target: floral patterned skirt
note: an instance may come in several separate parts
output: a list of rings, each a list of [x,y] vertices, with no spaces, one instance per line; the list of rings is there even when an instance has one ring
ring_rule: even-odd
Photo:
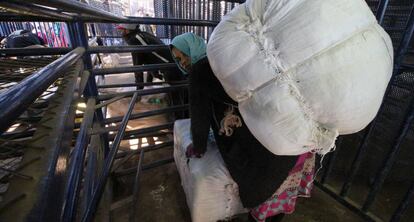
[[[294,213],[296,202],[297,197],[309,197],[313,186],[313,181],[315,165],[315,154],[309,152],[299,156],[297,161],[295,165],[284,182],[282,184],[272,196],[272,197],[267,200],[263,203],[257,207],[251,209],[250,213],[257,221],[262,222],[267,218],[281,213],[288,214]]]

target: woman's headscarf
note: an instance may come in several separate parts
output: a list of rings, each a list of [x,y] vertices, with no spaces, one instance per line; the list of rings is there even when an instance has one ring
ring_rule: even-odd
[[[170,46],[170,49],[172,45],[183,53],[191,58],[191,65],[195,64],[197,62],[203,58],[206,57],[206,44],[204,39],[192,33],[185,33],[175,37],[172,41],[172,42]],[[182,68],[178,62],[179,61],[175,61],[176,63],[184,74],[188,73]]]

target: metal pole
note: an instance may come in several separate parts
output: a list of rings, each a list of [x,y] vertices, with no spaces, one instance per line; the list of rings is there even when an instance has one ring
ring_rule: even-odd
[[[173,68],[177,68],[177,65],[174,63],[166,63],[162,64],[153,64],[143,65],[131,66],[123,67],[111,68],[95,69],[91,72],[95,75],[99,75],[118,74],[127,74],[131,72],[155,71],[162,70],[168,70]]]
[[[63,212],[61,218],[63,222],[70,222],[75,220],[76,216],[77,206],[79,193],[79,189],[83,172],[84,166],[84,162],[86,151],[89,141],[90,136],[88,132],[91,128],[94,117],[96,100],[93,98],[89,98],[87,104],[87,108],[83,118],[79,133],[78,133],[76,142],[71,159],[71,162],[69,171],[68,184],[65,193],[66,198],[63,207]]]
[[[170,51],[169,46],[165,45],[145,45],[147,46],[138,45],[140,46],[134,45],[130,46],[108,46],[102,47],[104,46],[90,47],[88,48],[87,52],[92,54],[99,53],[112,53],[135,52],[140,53],[158,51]]]
[[[138,195],[140,188],[139,184],[141,171],[142,169],[142,165],[144,157],[144,153],[145,148],[142,148],[144,149],[140,152],[139,161],[137,166],[137,170],[134,182],[133,197],[133,199],[131,205],[131,211],[129,221],[132,222],[136,222],[137,220],[137,212],[135,208],[136,208],[138,200]]]
[[[390,0],[381,0],[378,6],[376,13],[376,17],[378,21],[378,22],[381,26],[383,23],[384,18],[385,14],[389,1]]]
[[[97,185],[93,194],[92,199],[89,203],[85,213],[82,218],[82,222],[87,222],[92,221],[94,215],[100,199],[102,195],[106,182],[111,170],[113,163],[121,141],[124,135],[125,131],[128,121],[138,97],[138,93],[135,93],[129,105],[128,110],[123,119],[119,130],[113,142],[113,146],[105,160],[105,165],[104,165],[102,173],[99,178]]]
[[[352,163],[351,168],[352,169],[350,175],[348,175],[347,180],[344,184],[341,190],[340,195],[342,196],[346,196],[356,176],[357,171],[359,168],[361,162],[367,151],[368,141],[375,128],[377,122],[376,118],[370,125],[367,130],[358,149],[358,153]],[[409,20],[408,20],[406,29],[398,49],[396,53],[396,56],[394,60],[394,71],[384,97],[387,95],[396,75],[398,74],[402,62],[408,49],[410,41],[411,41],[414,30],[414,7],[413,7],[410,14]],[[381,111],[384,105],[383,102],[379,110]]]
[[[87,51],[89,47],[87,36],[85,23],[82,21],[78,21],[74,23],[74,27],[76,32],[76,35],[77,43],[83,46]],[[95,79],[95,75],[92,71],[87,82],[86,88],[83,94],[87,97],[94,97],[98,95],[98,92],[96,83]],[[85,53],[83,60],[88,70],[92,70],[93,68],[91,57],[89,53]],[[106,134],[102,134],[101,137],[103,141],[105,157],[109,150],[109,146],[108,135]],[[103,112],[100,108],[96,110],[97,117],[97,121],[101,124],[102,127],[104,117],[103,116]]]
[[[413,181],[404,198],[397,209],[394,213],[390,221],[391,222],[396,222],[400,221],[401,217],[405,212],[408,208],[410,204],[414,197],[414,181]]]
[[[414,97],[411,101],[409,112],[402,128],[399,135],[396,140],[390,152],[387,156],[387,158],[380,170],[377,174],[372,187],[364,204],[362,208],[363,211],[367,211],[374,201],[377,195],[394,163],[400,151],[401,146],[406,136],[410,130],[412,125],[414,121]]]
[[[83,54],[85,50],[79,47],[58,59],[53,62],[52,63],[26,78],[19,83],[10,88],[5,92],[0,95],[0,134],[7,130],[17,117],[20,116],[29,105],[39,96],[58,78],[62,75],[64,70],[75,63]]]
[[[410,14],[404,34],[402,39],[397,50],[395,59],[394,64],[394,75],[398,72],[404,59],[407,52],[410,47],[410,42],[411,42],[414,31],[414,6],[413,4]]]
[[[190,107],[187,105],[177,105],[179,106],[174,106],[168,107],[161,109],[153,110],[145,112],[134,114],[131,115],[130,120],[148,117],[158,115],[167,113],[180,111],[182,110],[186,110]],[[107,124],[118,122],[119,122],[122,120],[122,116],[117,116],[119,117],[115,117],[109,118],[104,120],[104,123]]]
[[[324,173],[322,174],[320,182],[322,184],[324,184],[332,171],[334,165],[336,161],[336,158],[338,154],[338,151],[341,146],[343,139],[343,137],[339,137],[337,141],[336,148],[334,152],[330,154],[328,161],[328,164]]]
[[[176,81],[172,82],[155,82],[137,83],[131,83],[119,84],[101,85],[97,85],[98,88],[116,88],[125,87],[142,86],[150,86],[159,85],[168,84],[172,85],[183,84],[189,83],[186,81]]]
[[[71,48],[14,48],[12,49],[0,49],[0,57],[18,56],[22,56],[41,55],[62,55],[67,53],[71,51],[73,49]]]
[[[112,98],[120,96],[130,97],[135,93],[136,93],[140,96],[147,95],[162,93],[164,93],[177,90],[184,88],[188,86],[187,84],[181,84],[183,85],[178,85],[167,87],[157,88],[153,89],[137,90],[126,92],[117,93],[111,94],[107,94],[98,96],[98,100],[100,101],[112,99]]]

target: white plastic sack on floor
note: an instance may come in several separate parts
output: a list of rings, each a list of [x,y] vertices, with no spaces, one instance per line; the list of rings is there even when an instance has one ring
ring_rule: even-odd
[[[246,212],[241,203],[238,193],[238,187],[231,177],[215,144],[210,140],[208,144],[207,151],[201,159],[193,158],[188,161],[185,154],[186,148],[191,142],[190,127],[190,119],[176,121],[174,127],[174,158],[180,175],[188,206],[190,210],[193,222],[214,222],[228,218],[237,214]]]
[[[367,126],[377,113],[392,72],[393,64],[393,50],[390,38],[379,25],[364,0],[248,0],[245,4],[240,5],[227,15],[214,30],[207,47],[207,55],[213,70],[228,94],[239,103],[240,112],[249,129],[260,142],[273,153],[280,155],[297,155],[313,150],[323,154],[329,151],[334,145],[336,137],[340,134],[348,134],[356,132]]]

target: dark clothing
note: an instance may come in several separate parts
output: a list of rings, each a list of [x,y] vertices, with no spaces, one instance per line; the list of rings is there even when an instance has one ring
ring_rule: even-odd
[[[12,33],[7,37],[6,42],[6,48],[22,48],[34,45],[44,45],[45,43],[42,38],[41,38],[27,30],[19,30]]]
[[[213,129],[214,135],[219,149],[225,163],[232,177],[239,186],[239,193],[244,207],[250,208],[258,206],[272,196],[287,177],[289,172],[296,163],[297,156],[278,156],[273,154],[264,147],[250,132],[245,123],[239,128],[235,128],[233,134],[229,137],[219,135],[220,123],[224,116],[224,112],[228,109],[229,104],[238,105],[226,93],[218,80],[214,75],[212,71],[207,58],[203,58],[192,66],[192,70],[190,74],[190,105],[191,129],[194,148],[199,152],[205,151],[207,144],[207,140],[210,126]],[[236,109],[237,115],[240,115]]]
[[[128,45],[142,45],[142,43],[137,39],[136,35],[138,35],[149,45],[164,45],[164,43],[154,35],[139,30],[132,31],[123,37]],[[148,82],[152,82],[153,76],[160,78],[162,78],[167,82],[171,82],[185,80],[184,76],[178,68],[173,69],[165,70],[162,71],[162,76],[158,76],[158,72],[148,72]],[[161,64],[166,62],[150,52],[146,53],[131,53],[134,66],[146,64]],[[168,94],[169,98],[169,104],[170,106],[186,104],[188,101],[188,97],[186,89],[185,91],[175,91]],[[163,51],[157,51],[156,53],[160,56],[168,60],[169,63],[173,63],[174,61],[170,52],[165,50]],[[138,84],[144,82],[143,73],[141,72],[135,72],[135,82]],[[174,119],[180,119],[188,117],[188,113],[184,112],[174,112]],[[137,86],[137,90],[145,88],[142,86]]]
[[[124,36],[124,39],[128,45],[142,45],[142,43],[137,39],[136,35],[140,35],[143,40],[149,45],[162,45],[164,44],[161,40],[154,36],[148,33],[137,30],[131,32]],[[146,53],[132,53],[133,65],[154,64],[161,63],[165,63],[165,62],[150,52]],[[163,76],[165,81],[176,81],[183,80],[184,77],[177,68],[176,70],[172,70],[164,71]],[[173,63],[174,61],[169,51],[157,51],[156,53],[170,62]],[[143,72],[135,72],[136,83],[143,83]],[[153,76],[158,77],[162,77],[153,72],[147,72],[150,74],[148,77],[149,78],[148,82],[152,82]],[[144,87],[137,87],[137,89],[141,89]]]

